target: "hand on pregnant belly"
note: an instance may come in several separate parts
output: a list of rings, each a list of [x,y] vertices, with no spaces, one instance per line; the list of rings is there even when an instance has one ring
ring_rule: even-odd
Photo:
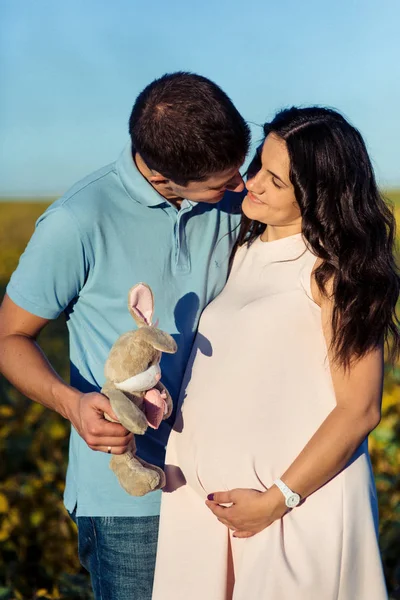
[[[281,518],[288,510],[285,504],[283,496],[276,486],[273,486],[265,492],[249,489],[235,489],[224,492],[218,492],[209,495],[206,504],[218,519],[222,523],[234,531],[233,536],[240,538],[250,537],[263,530],[276,520]],[[221,506],[221,504],[230,504],[230,506]]]

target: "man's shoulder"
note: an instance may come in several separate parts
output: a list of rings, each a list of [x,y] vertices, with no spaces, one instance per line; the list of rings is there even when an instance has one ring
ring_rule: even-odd
[[[56,202],[57,205],[64,206],[81,206],[82,202],[89,203],[91,199],[98,199],[105,195],[106,191],[109,192],[114,187],[118,187],[118,178],[116,170],[116,163],[113,162],[93,172],[77,182]]]
[[[113,162],[91,173],[76,183],[58,199],[53,203],[49,207],[40,220],[50,215],[56,213],[60,214],[68,213],[73,220],[82,225],[84,229],[95,222],[99,219],[103,220],[109,210],[115,212],[116,205],[121,205],[121,202],[126,200],[126,193],[121,183],[116,167],[116,162]]]

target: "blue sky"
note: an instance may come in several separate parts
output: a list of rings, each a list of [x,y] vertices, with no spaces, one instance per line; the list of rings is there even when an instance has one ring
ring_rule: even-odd
[[[321,104],[337,108],[360,129],[366,140],[381,186],[400,186],[400,120],[399,116],[400,98],[400,3],[396,0],[274,0],[249,0],[245,3],[237,0],[170,1],[105,0],[1,0],[0,8],[0,196],[59,195],[83,176],[115,159],[128,140],[127,123],[134,98],[148,82],[166,72],[189,70],[208,76],[222,86],[249,122],[261,124],[283,106]],[[253,125],[255,142],[262,131]]]

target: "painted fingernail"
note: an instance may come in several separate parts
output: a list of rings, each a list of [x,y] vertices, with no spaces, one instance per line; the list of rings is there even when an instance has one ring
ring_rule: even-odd
[[[213,501],[214,499],[214,494],[212,493],[208,495],[207,494],[207,498],[209,501]]]

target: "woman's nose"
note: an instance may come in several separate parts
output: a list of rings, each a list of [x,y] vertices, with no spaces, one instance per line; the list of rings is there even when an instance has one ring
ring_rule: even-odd
[[[252,177],[246,181],[246,189],[258,195],[262,194],[264,190],[260,176],[259,178],[257,173],[254,177]]]

